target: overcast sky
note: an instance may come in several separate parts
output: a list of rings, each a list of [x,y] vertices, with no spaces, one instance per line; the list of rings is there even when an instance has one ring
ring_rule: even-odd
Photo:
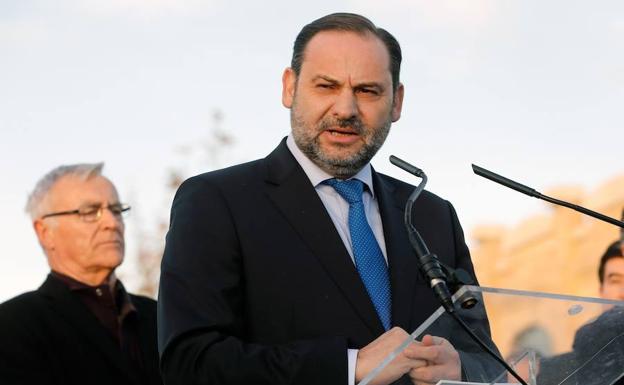
[[[182,166],[189,175],[204,171],[209,165],[201,155],[181,156],[179,148],[188,148],[200,154],[211,129],[214,110],[223,111],[222,127],[237,143],[220,156],[222,166],[266,156],[289,131],[288,111],[281,106],[281,73],[289,62],[293,39],[304,24],[328,13],[342,11],[362,13],[393,33],[403,46],[402,80],[407,90],[402,119],[393,126],[388,140],[373,162],[375,169],[412,182],[411,177],[387,163],[388,154],[394,154],[423,168],[429,176],[429,189],[454,203],[467,233],[478,223],[497,223],[513,226],[529,215],[549,211],[546,206],[473,175],[469,164],[475,163],[544,191],[558,185],[578,185],[590,192],[607,180],[624,173],[620,154],[624,141],[624,1],[521,0],[513,1],[462,0],[278,1],[88,0],[0,0],[0,177],[3,182],[0,192],[0,246],[0,301],[40,285],[48,269],[23,208],[27,194],[42,175],[59,164],[106,161],[105,172],[117,185],[122,196],[149,222],[166,216],[170,198],[164,186],[169,168]],[[128,266],[133,266],[136,227],[131,219],[127,228]],[[133,289],[131,268],[126,266],[127,286]]]

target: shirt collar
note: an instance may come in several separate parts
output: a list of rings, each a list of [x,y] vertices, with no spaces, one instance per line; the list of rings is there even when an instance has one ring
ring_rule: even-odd
[[[308,158],[299,148],[296,144],[291,134],[289,135],[286,142],[288,148],[304,171],[315,188],[319,186],[324,181],[328,179],[335,178],[323,170]],[[372,180],[372,166],[368,163],[350,179],[357,179],[364,183],[373,197],[375,197]]]
[[[96,286],[91,286],[66,275],[53,270],[51,270],[50,274],[65,285],[70,291],[85,294],[97,299],[102,297],[102,295],[111,295],[117,307],[120,317],[123,318],[130,313],[136,312],[136,309],[133,304],[130,297],[125,288],[119,279],[115,279],[113,290],[110,289],[108,277],[103,284]]]

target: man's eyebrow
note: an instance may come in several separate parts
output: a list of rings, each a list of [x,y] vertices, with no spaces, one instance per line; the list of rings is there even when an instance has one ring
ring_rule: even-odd
[[[312,81],[322,80],[335,84],[339,84],[341,83],[337,80],[325,75],[318,75],[314,77],[313,76]]]
[[[102,202],[89,200],[87,201],[85,201],[80,204],[80,207],[85,207],[102,206],[103,204]],[[109,205],[113,205],[120,204],[120,202],[115,200],[113,201],[107,201],[106,203]]]
[[[375,88],[380,90],[384,90],[385,88],[381,83],[377,82],[363,82],[355,85],[354,88],[360,89],[367,88]],[[312,81],[323,80],[333,84],[342,84],[337,80],[332,78],[326,75],[318,75],[314,77],[313,76]]]
[[[94,206],[101,205],[101,202],[94,201],[88,200],[89,201],[84,201],[79,205],[82,206]]]
[[[355,86],[355,88],[376,88],[380,90],[384,90],[384,86],[380,83],[376,82],[363,82],[365,83],[360,83]]]
[[[623,277],[624,275],[624,274],[615,272],[614,272],[607,274],[606,278],[619,277]]]

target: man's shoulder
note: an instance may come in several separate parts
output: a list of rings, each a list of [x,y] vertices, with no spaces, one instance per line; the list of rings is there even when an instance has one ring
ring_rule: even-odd
[[[31,291],[19,295],[8,300],[0,304],[0,325],[5,325],[9,323],[20,323],[32,319],[36,319],[39,313],[47,307],[45,299],[39,291]]]
[[[128,293],[132,302],[133,305],[138,308],[150,310],[151,309],[156,310],[156,306],[157,304],[156,300],[153,299],[149,297],[137,294],[129,293]]]
[[[8,310],[20,309],[25,307],[29,307],[36,304],[42,304],[43,298],[39,292],[35,290],[23,293],[12,298],[0,304],[0,312]]]
[[[266,157],[197,175],[186,180],[182,183],[181,188],[186,189],[193,190],[197,188],[214,188],[236,190],[240,188],[247,188],[251,185],[258,184],[270,179],[274,179],[276,175],[289,174],[295,167],[296,161],[286,146],[286,139],[284,138],[276,148],[270,153]]]
[[[201,180],[225,180],[230,178],[234,179],[244,175],[256,174],[259,169],[262,165],[265,160],[264,158],[254,160],[234,165],[220,169],[207,172],[198,175],[192,178],[195,178]]]
[[[233,186],[243,184],[258,178],[261,174],[263,159],[256,160],[236,165],[217,170],[207,172],[190,177],[183,182],[180,188],[187,189]]]

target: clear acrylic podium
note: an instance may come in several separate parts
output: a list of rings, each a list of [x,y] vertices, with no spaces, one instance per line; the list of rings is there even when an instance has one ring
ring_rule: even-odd
[[[624,376],[624,302],[544,293],[470,286],[465,286],[453,296],[459,316],[469,324],[489,323],[491,338],[482,332],[477,334],[489,346],[500,352],[501,357],[530,385],[611,385]],[[485,353],[460,327],[453,318],[441,307],[411,334],[411,338],[406,341],[380,363],[359,385],[366,385],[413,340],[420,340],[428,334],[447,338],[459,352],[462,363],[463,382],[441,380],[440,385],[465,383],[496,384],[518,383],[499,363]],[[470,309],[464,309],[459,305],[468,295],[478,299],[478,304]]]

